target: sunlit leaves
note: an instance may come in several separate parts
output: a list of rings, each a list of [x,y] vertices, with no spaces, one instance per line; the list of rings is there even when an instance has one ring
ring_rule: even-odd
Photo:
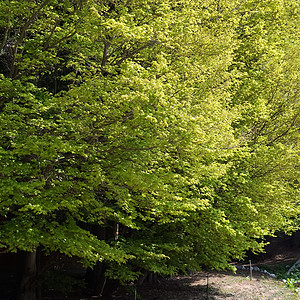
[[[297,55],[298,37],[293,25],[296,20],[297,6],[294,1],[272,1],[257,3],[253,1],[169,1],[21,1],[1,2],[0,16],[1,62],[4,66],[0,80],[1,113],[0,117],[1,245],[11,251],[19,249],[30,251],[40,246],[46,251],[56,251],[81,258],[85,264],[103,260],[109,263],[108,276],[124,281],[134,279],[145,269],[159,273],[173,273],[181,269],[196,269],[203,265],[218,268],[226,268],[230,259],[241,258],[247,250],[260,251],[263,245],[257,240],[280,229],[291,230],[296,227],[292,220],[298,215],[299,189],[299,113]]]

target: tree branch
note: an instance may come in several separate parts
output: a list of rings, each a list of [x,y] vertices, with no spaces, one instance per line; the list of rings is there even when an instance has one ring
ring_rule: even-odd
[[[2,51],[7,42],[8,33],[9,33],[10,26],[8,25],[5,30],[3,40],[0,47],[0,52]],[[8,20],[8,24],[9,22],[11,20]]]
[[[46,49],[50,49],[53,48],[58,45],[65,40],[66,40],[74,36],[77,32],[76,28],[72,33],[63,37],[57,41],[55,42]]]
[[[10,74],[11,79],[12,78],[15,72],[15,68],[16,56],[19,45],[22,43],[26,35],[27,30],[31,24],[32,25],[35,21],[35,20],[39,13],[45,6],[51,2],[51,0],[45,0],[40,6],[38,9],[34,10],[34,11],[30,17],[25,23],[21,31],[21,33],[13,48],[13,59],[12,66]]]
[[[291,123],[286,130],[273,139],[273,140],[268,143],[267,142],[267,146],[270,146],[275,142],[284,136],[288,134],[291,129],[295,124],[298,117],[298,115],[294,115],[296,116],[294,117]]]
[[[101,64],[101,68],[105,67],[106,63],[107,64],[108,59],[109,55],[108,57],[108,51],[111,44],[111,42],[105,41],[104,44],[104,48]]]
[[[144,49],[151,47],[157,44],[161,44],[158,40],[154,39],[156,40],[151,40],[147,42],[146,42],[139,47],[136,48],[131,51],[127,51],[125,50],[121,58],[116,63],[116,65],[119,65],[124,61],[129,58],[131,58],[135,55],[137,54]]]
[[[46,42],[43,47],[42,51],[46,51],[49,47],[50,41],[60,20],[61,19],[57,19],[57,20],[54,25],[46,41]]]

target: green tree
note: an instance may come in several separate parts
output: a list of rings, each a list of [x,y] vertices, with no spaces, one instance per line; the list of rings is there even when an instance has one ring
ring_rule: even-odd
[[[296,2],[269,1],[258,4],[254,1],[168,1],[19,1],[1,1],[0,7],[1,63],[0,167],[0,239],[1,247],[9,252],[25,251],[34,263],[37,248],[48,253],[54,251],[79,258],[86,266],[95,266],[89,277],[96,294],[100,293],[106,281],[103,276],[123,282],[135,280],[146,270],[161,274],[171,274],[188,269],[198,270],[203,265],[215,268],[227,268],[231,259],[241,258],[247,250],[260,251],[264,244],[257,239],[281,229],[291,230],[296,228],[293,220],[298,216],[299,188],[299,102],[297,96],[297,34],[292,25],[298,14]],[[34,265],[23,280],[20,299],[35,299],[35,289],[26,280],[36,272]]]
[[[295,213],[299,199],[299,100],[298,91],[299,71],[296,66],[299,55],[299,47],[295,45],[300,36],[294,31],[299,25],[299,6],[296,2],[284,1],[272,1],[268,3],[261,3],[254,5],[250,2],[246,2],[240,8],[242,15],[237,31],[240,42],[235,54],[233,66],[239,75],[236,92],[233,96],[233,104],[241,109],[241,115],[234,125],[236,133],[244,142],[244,146],[249,147],[249,157],[242,162],[238,159],[235,169],[242,169],[241,174],[245,183],[237,189],[237,193],[243,193],[251,201],[261,218],[259,222],[263,234],[272,234],[281,227],[288,231],[295,226],[294,221]]]

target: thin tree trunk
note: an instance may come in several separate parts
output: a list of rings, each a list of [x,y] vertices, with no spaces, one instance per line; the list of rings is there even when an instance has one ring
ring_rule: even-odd
[[[105,283],[105,276],[104,274],[105,270],[104,263],[102,262],[98,262],[92,267],[94,268],[88,268],[87,270],[86,277],[86,281],[88,285],[94,296],[96,295],[100,295],[102,290]],[[106,228],[104,228],[96,225],[92,228],[91,232],[97,236],[99,240],[105,240],[106,238]]]
[[[91,292],[95,298],[105,299],[109,299],[114,290],[117,288],[118,282],[110,279],[105,276],[105,272],[107,268],[106,262],[97,262],[93,267],[87,269],[86,278],[86,282]],[[117,235],[115,226],[105,227],[95,225],[91,230],[92,233],[97,236],[99,240],[105,240],[109,237],[116,237]]]
[[[88,268],[87,270],[86,277],[86,281],[90,290],[92,291],[93,296],[100,295],[103,289],[103,287],[105,284],[105,278],[104,271],[105,273],[104,263],[102,262],[97,262],[94,266],[93,268]]]

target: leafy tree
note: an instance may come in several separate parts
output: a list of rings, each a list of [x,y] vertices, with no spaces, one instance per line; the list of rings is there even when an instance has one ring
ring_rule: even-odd
[[[262,2],[254,7],[252,3],[244,3],[244,7],[240,7],[242,15],[238,29],[240,43],[235,53],[235,59],[233,65],[239,73],[238,87],[233,97],[233,104],[242,108],[240,118],[234,125],[237,135],[243,138],[245,146],[249,147],[249,158],[242,162],[238,159],[239,166],[243,168],[242,174],[244,182],[242,189],[243,193],[252,200],[254,205],[261,216],[260,227],[270,234],[274,233],[281,226],[287,230],[295,225],[291,219],[299,201],[299,142],[299,124],[297,120],[299,115],[299,102],[297,90],[297,80],[299,73],[295,65],[299,50],[294,44],[298,38],[293,28],[300,22],[296,16],[299,12],[299,5],[294,2],[281,2],[273,1],[267,4]]]
[[[55,251],[78,258],[86,265],[95,267],[89,278],[96,293],[101,293],[107,280],[103,276],[123,282],[135,280],[146,270],[161,274],[171,274],[188,269],[198,269],[204,265],[215,268],[227,268],[231,259],[242,258],[247,250],[260,251],[265,243],[257,240],[280,229],[293,230],[298,213],[299,191],[299,102],[297,96],[297,33],[293,26],[297,19],[297,2],[276,0],[260,3],[253,1],[165,1],[24,1],[1,1],[0,7],[1,63],[0,97],[1,101],[0,238],[1,247],[9,252],[26,251],[33,265],[38,247],[47,253]],[[36,271],[34,267],[24,277],[20,299],[36,299],[35,288],[28,283]]]

